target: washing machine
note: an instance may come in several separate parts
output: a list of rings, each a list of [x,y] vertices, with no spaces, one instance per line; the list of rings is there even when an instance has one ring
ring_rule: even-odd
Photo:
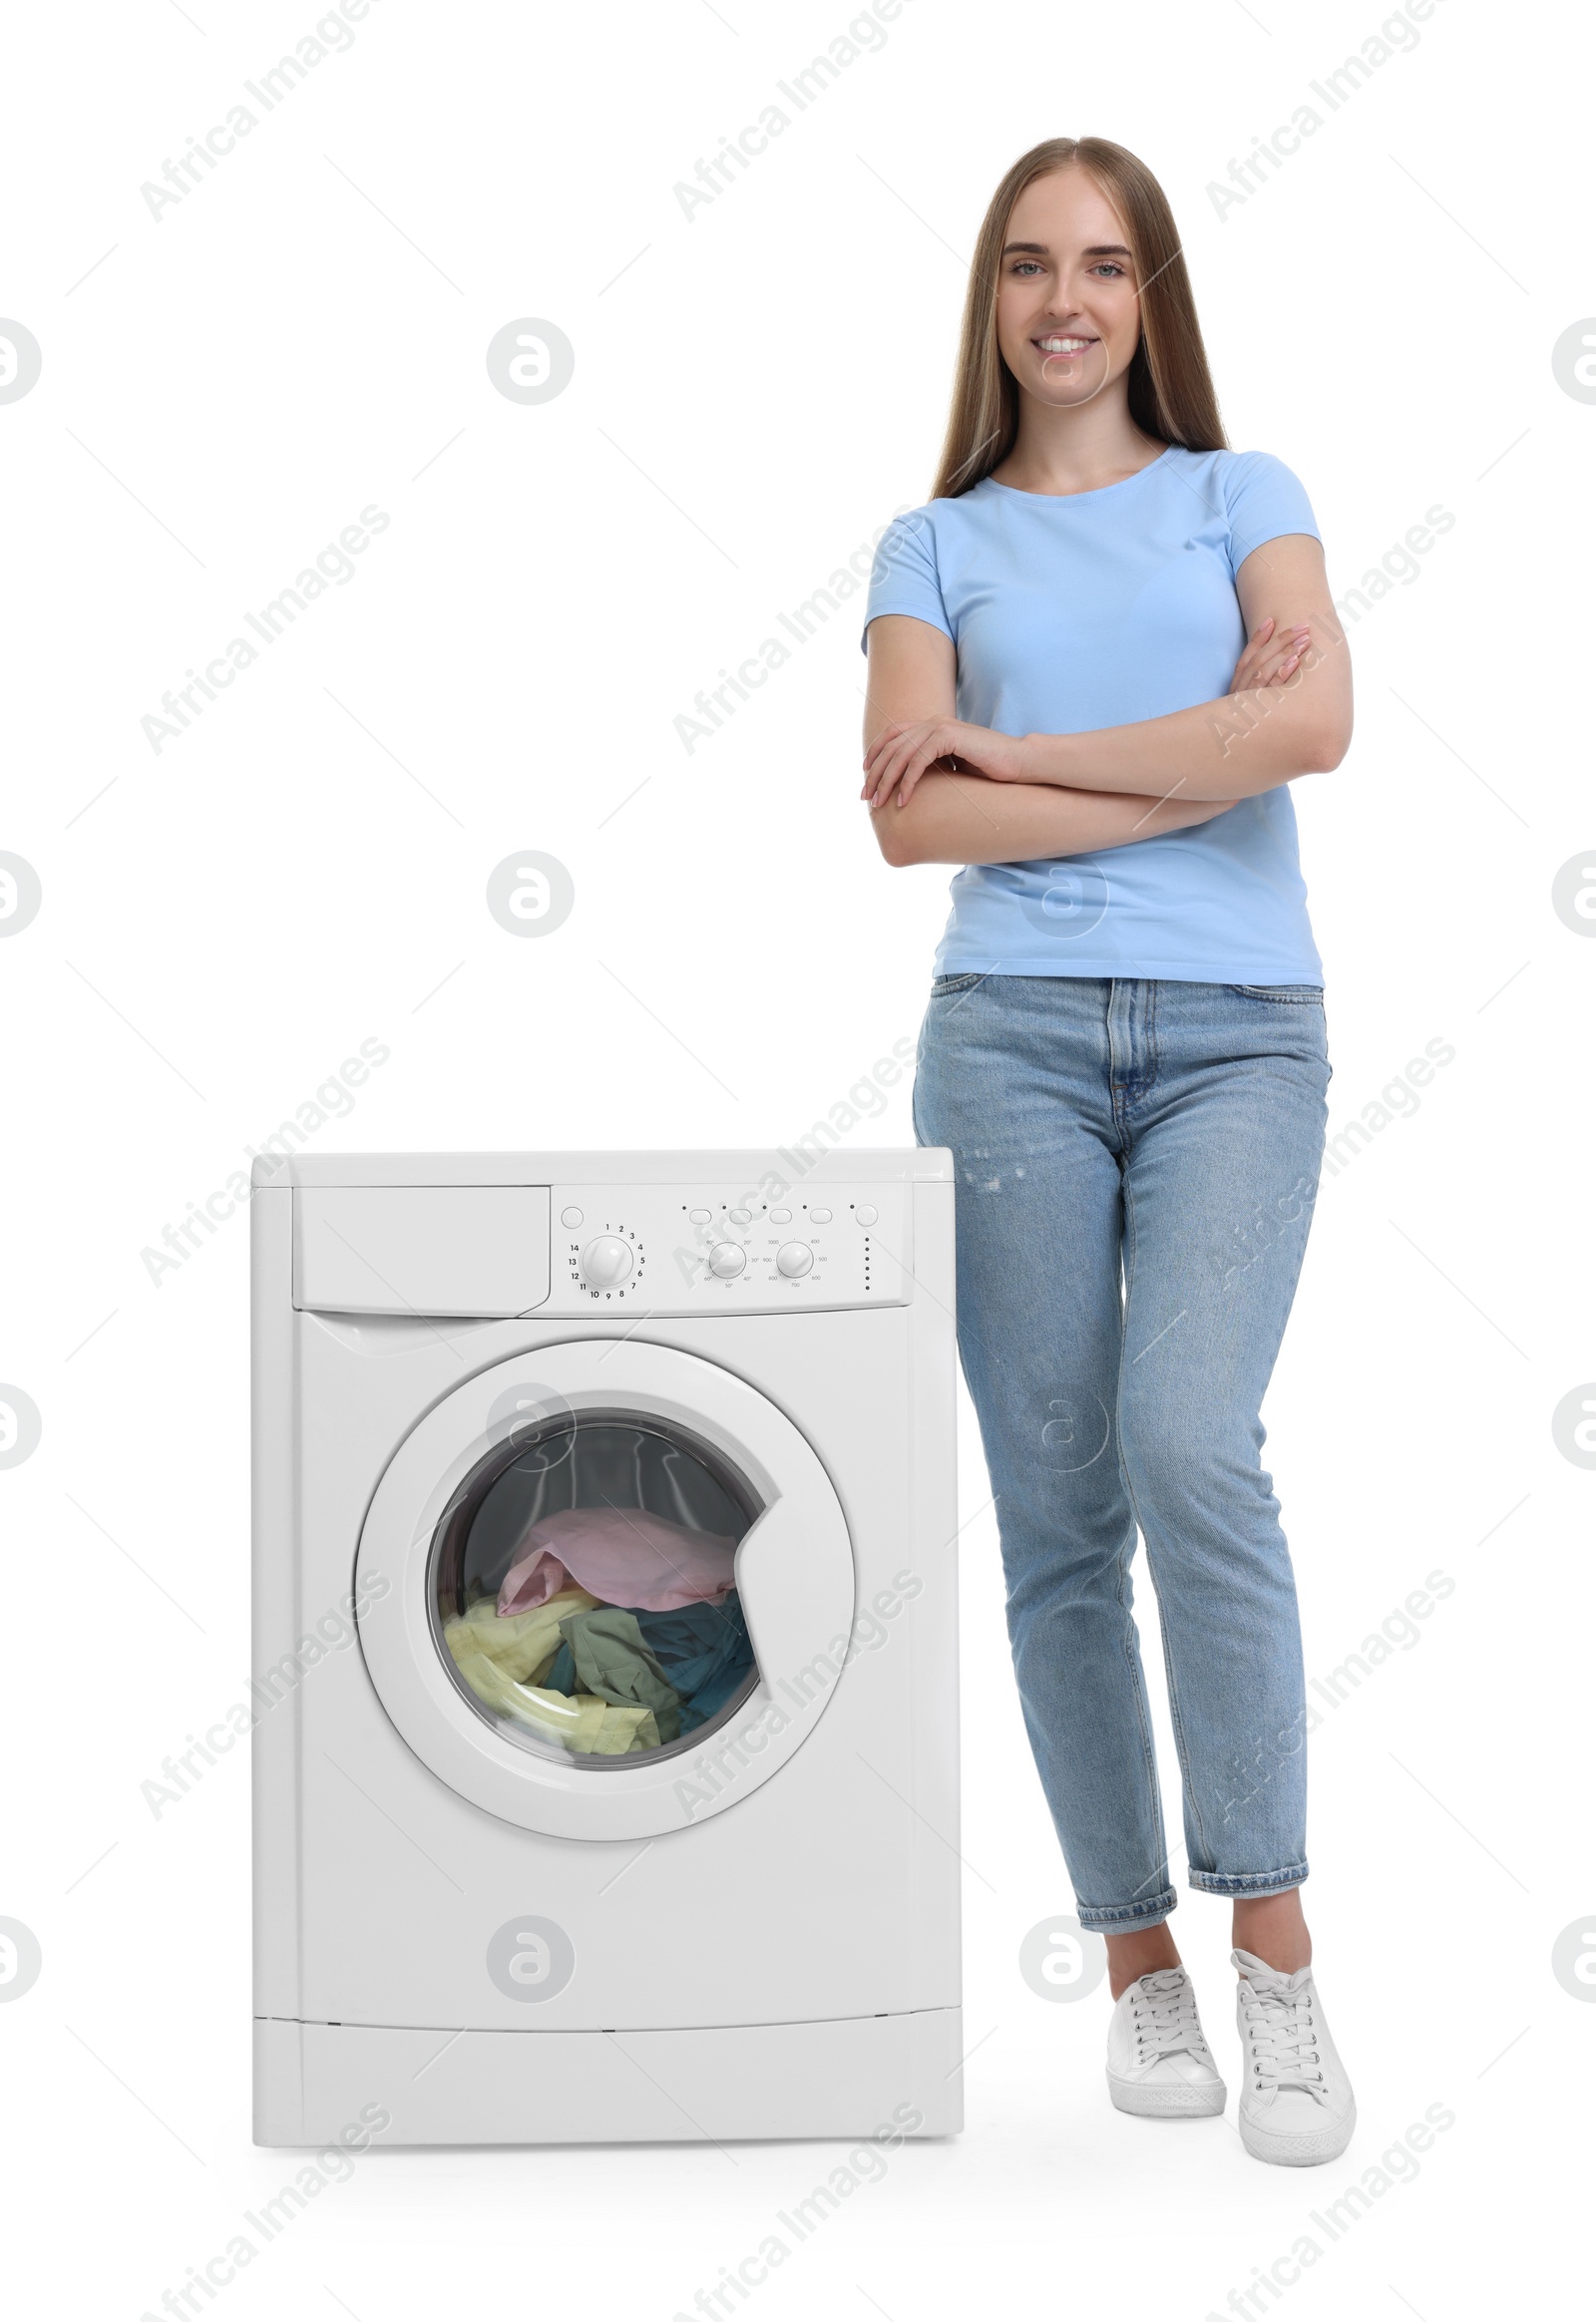
[[[254,2113],[256,2142],[514,2143],[944,2135],[961,2127],[953,1167],[946,1150],[843,1152],[814,1140],[795,1152],[261,1157],[252,1187]]]

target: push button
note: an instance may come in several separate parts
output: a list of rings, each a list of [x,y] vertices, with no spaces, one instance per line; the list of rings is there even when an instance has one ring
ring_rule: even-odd
[[[579,1228],[584,1222],[584,1212],[580,1207],[568,1206],[561,1212],[561,1224],[568,1229]]]
[[[810,1216],[813,1223],[823,1225],[832,1222],[833,1212],[828,1208],[818,1207],[810,1210]]]
[[[701,1225],[710,1222],[712,1214],[710,1210],[703,1208],[693,1208],[687,1212],[690,1222]]]
[[[863,1227],[869,1227],[877,1222],[879,1214],[877,1209],[869,1204],[858,1205],[855,1211],[856,1222]]]

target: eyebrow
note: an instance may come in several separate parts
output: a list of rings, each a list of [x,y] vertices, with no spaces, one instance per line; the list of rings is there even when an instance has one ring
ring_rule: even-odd
[[[1022,253],[1045,256],[1051,254],[1047,244],[1028,241],[1014,241],[1005,244],[1000,254]],[[1083,250],[1082,254],[1087,257],[1118,256],[1129,258],[1133,255],[1125,245],[1113,244],[1109,245],[1090,245]]]

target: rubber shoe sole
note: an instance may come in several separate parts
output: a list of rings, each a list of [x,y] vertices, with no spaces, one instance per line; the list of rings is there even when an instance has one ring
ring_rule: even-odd
[[[1266,2162],[1290,2166],[1309,2166],[1322,2164],[1340,2156],[1350,2143],[1356,2128],[1356,2106],[1345,2120],[1329,2125],[1323,2129],[1285,2134],[1274,2134],[1250,2122],[1244,2112],[1238,2124],[1243,2146],[1252,2156]]]
[[[1105,2075],[1112,2105],[1124,2113],[1151,2118],[1179,2119],[1211,2117],[1223,2114],[1226,2103],[1226,2089],[1220,2080],[1204,2086],[1174,2086],[1122,2080],[1109,2071]]]

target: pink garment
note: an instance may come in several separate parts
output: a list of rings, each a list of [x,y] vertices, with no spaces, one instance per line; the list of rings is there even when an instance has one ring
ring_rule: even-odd
[[[497,1613],[505,1617],[535,1609],[573,1581],[606,1604],[661,1613],[697,1603],[719,1604],[733,1587],[735,1543],[728,1538],[692,1531],[642,1510],[605,1508],[562,1510],[530,1526],[519,1544],[498,1596]]]

